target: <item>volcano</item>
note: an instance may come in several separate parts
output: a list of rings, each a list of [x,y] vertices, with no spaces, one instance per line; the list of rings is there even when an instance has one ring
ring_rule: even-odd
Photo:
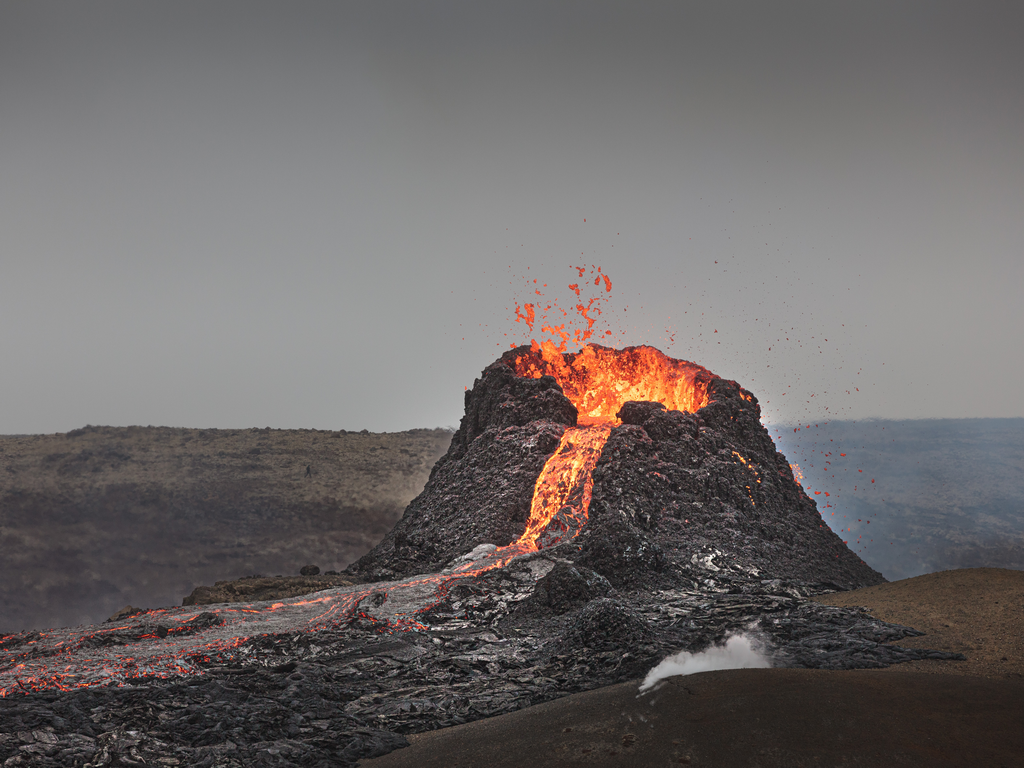
[[[349,573],[375,581],[438,571],[459,557],[492,549],[500,560],[538,550],[595,571],[617,587],[669,588],[700,569],[738,568],[754,576],[850,589],[884,582],[884,578],[858,558],[825,523],[761,423],[758,399],[733,381],[723,379],[695,363],[673,359],[649,345],[615,349],[590,343],[576,353],[561,352],[550,342],[514,348],[486,368],[465,395],[465,414],[446,455],[435,465],[424,491],[409,505],[402,519],[380,544],[349,568]]]
[[[812,595],[885,581],[829,530],[760,422],[757,399],[739,385],[647,346],[613,349],[592,344],[568,354],[549,343],[512,349],[488,367],[466,394],[466,415],[426,486],[379,545],[347,569],[355,583],[300,597],[147,610],[117,615],[103,624],[0,636],[0,761],[5,765],[105,765],[348,766],[407,744],[403,736],[503,714],[566,695],[639,678],[671,653],[699,651],[736,633],[754,633],[774,666],[826,669],[880,667],[908,660],[964,658],[958,654],[892,645],[892,641],[921,632],[809,599]]]

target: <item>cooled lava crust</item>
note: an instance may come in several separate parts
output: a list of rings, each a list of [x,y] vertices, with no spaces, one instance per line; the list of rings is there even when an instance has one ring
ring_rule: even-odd
[[[400,522],[374,549],[347,569],[351,574],[373,581],[436,571],[481,544],[508,545],[518,540],[526,527],[537,480],[567,430],[582,424],[609,423],[610,433],[592,472],[593,484],[584,526],[545,552],[594,570],[618,588],[668,588],[720,566],[743,570],[753,576],[849,589],[885,582],[884,578],[858,558],[824,522],[814,502],[802,489],[761,421],[758,401],[750,392],[694,363],[672,359],[647,345],[618,350],[591,344],[578,353],[558,354],[552,347],[518,346],[487,367],[465,396],[465,414],[446,455],[438,461],[423,492],[409,504]]]

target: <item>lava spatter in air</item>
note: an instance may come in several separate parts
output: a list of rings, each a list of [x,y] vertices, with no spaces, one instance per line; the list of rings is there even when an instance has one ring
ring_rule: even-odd
[[[527,288],[533,293],[529,301],[517,302],[515,306],[515,322],[524,323],[532,335],[538,323],[542,341],[531,337],[531,345],[536,349],[542,344],[551,344],[558,352],[566,352],[570,344],[579,347],[594,338],[606,339],[612,335],[612,331],[595,329],[595,325],[603,312],[602,308],[612,290],[612,281],[600,266],[584,266],[571,268],[577,272],[577,282],[569,284],[568,288],[574,297],[565,302],[568,309],[564,308],[559,298],[548,298],[548,285],[537,280],[527,281]],[[595,295],[585,295],[593,291]]]

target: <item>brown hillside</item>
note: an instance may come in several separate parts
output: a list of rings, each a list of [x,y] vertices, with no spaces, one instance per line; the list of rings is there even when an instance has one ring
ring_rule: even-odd
[[[210,430],[155,427],[87,427],[63,435],[0,436],[0,632],[98,622],[126,604],[149,607],[177,604],[198,585],[253,574],[296,574],[304,564],[316,564],[324,571],[341,569],[371,548],[397,521],[406,505],[422,488],[436,459],[447,449],[452,434],[442,429],[377,434],[303,430]]]
[[[928,648],[965,654],[967,661],[913,661],[890,668],[930,673],[972,675],[998,679],[1024,680],[1024,572],[998,568],[973,568],[938,572],[856,590],[821,596],[814,599],[828,605],[864,608],[870,615],[884,621],[911,626],[925,633],[919,637],[901,639],[898,644],[905,647]]]

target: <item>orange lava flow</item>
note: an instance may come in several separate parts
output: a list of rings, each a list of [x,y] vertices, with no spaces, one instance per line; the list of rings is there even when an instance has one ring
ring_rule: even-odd
[[[515,544],[525,551],[532,551],[548,547],[575,536],[587,521],[593,485],[592,472],[613,426],[610,422],[592,426],[566,429],[557,450],[546,463],[535,485],[530,514],[525,531]]]

